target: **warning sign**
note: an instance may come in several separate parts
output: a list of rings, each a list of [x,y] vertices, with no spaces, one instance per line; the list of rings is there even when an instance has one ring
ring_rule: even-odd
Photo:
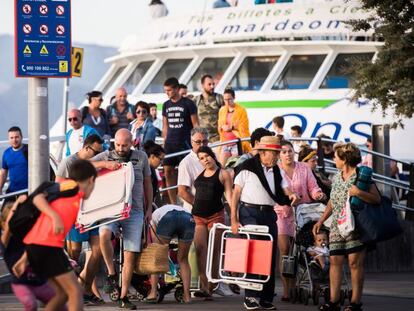
[[[39,8],[39,10],[40,14],[45,15],[48,13],[48,9],[47,5],[41,5]]]
[[[23,51],[24,54],[31,54],[32,53],[30,47],[27,45],[26,45]]]
[[[65,10],[63,6],[62,5],[59,5],[56,7],[56,11],[57,15],[62,16],[64,14]]]
[[[40,51],[40,54],[44,55],[48,55],[49,53],[45,45],[43,45]]]
[[[56,31],[58,35],[63,35],[65,33],[65,29],[63,25],[59,25],[56,27]]]
[[[59,61],[59,72],[68,72],[68,61]]]

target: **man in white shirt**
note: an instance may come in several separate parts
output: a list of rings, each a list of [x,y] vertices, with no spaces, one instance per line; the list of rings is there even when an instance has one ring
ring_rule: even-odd
[[[277,116],[273,118],[272,123],[272,127],[275,132],[275,136],[279,136],[281,138],[285,140],[289,140],[290,136],[287,132],[284,131],[284,127],[285,121],[283,116]]]
[[[191,212],[195,194],[194,181],[196,178],[204,169],[199,160],[196,153],[198,149],[202,146],[208,146],[208,133],[206,129],[200,127],[196,127],[191,130],[191,143],[192,149],[190,153],[180,162],[178,169],[178,195],[184,202],[184,206],[187,210]]]
[[[269,281],[263,284],[263,290],[260,292],[252,290],[245,290],[244,307],[249,310],[259,309],[274,310],[276,309],[272,302],[274,297],[277,238],[277,216],[273,208],[276,203],[283,205],[294,205],[298,199],[297,195],[290,191],[288,184],[276,163],[281,149],[280,144],[280,139],[275,136],[263,136],[255,149],[258,150],[258,154],[242,163],[239,172],[236,176],[234,184],[233,196],[231,204],[231,220],[232,230],[235,235],[238,231],[239,223],[243,225],[265,225],[269,227],[269,232],[274,238],[271,273]]]
[[[76,153],[82,149],[84,141],[89,135],[95,134],[100,137],[99,133],[93,128],[89,126],[82,123],[81,114],[80,109],[71,109],[68,113],[68,120],[71,127],[66,134],[66,157]]]

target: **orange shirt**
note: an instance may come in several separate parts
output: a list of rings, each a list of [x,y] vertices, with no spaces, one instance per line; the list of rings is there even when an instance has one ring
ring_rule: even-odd
[[[64,247],[64,241],[66,236],[75,222],[76,222],[77,216],[80,206],[81,199],[83,198],[83,192],[79,191],[77,194],[71,197],[63,197],[55,200],[49,203],[51,207],[60,217],[64,225],[64,232],[56,235],[53,230],[53,223],[50,217],[43,213],[39,217],[36,222],[23,241],[26,245],[33,244],[54,247]]]

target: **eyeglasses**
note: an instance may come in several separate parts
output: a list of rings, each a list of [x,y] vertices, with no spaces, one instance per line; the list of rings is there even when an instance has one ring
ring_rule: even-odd
[[[139,114],[147,114],[147,111],[145,110],[136,110],[136,112],[137,116]]]
[[[88,148],[94,152],[94,155],[96,155],[100,153],[102,151],[98,151],[94,149],[90,146],[86,147]]]
[[[157,158],[162,162],[164,160],[164,156],[155,155],[156,159]]]
[[[192,140],[193,143],[199,145],[203,145],[201,144],[205,145],[208,144],[208,140],[206,139],[204,140],[199,140],[195,141],[197,140]]]
[[[68,118],[69,123],[70,122],[74,121],[78,121],[78,118],[76,117],[72,118]]]

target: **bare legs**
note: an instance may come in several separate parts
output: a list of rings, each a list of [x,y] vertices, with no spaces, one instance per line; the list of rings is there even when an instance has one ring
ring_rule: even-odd
[[[292,237],[291,237],[287,235],[278,235],[278,239],[279,259],[279,269],[281,274],[282,268],[282,256],[289,255],[289,253],[292,241]],[[280,276],[282,281],[283,289],[283,293],[282,298],[288,298],[289,296],[289,290],[291,286],[291,279],[286,278],[282,276],[282,273]]]
[[[166,181],[166,185],[167,187],[171,187],[177,185],[177,172],[174,166],[164,166],[164,169]],[[177,190],[175,189],[171,189],[173,190],[168,190],[168,194],[169,198],[171,204],[176,204],[177,202]]]

